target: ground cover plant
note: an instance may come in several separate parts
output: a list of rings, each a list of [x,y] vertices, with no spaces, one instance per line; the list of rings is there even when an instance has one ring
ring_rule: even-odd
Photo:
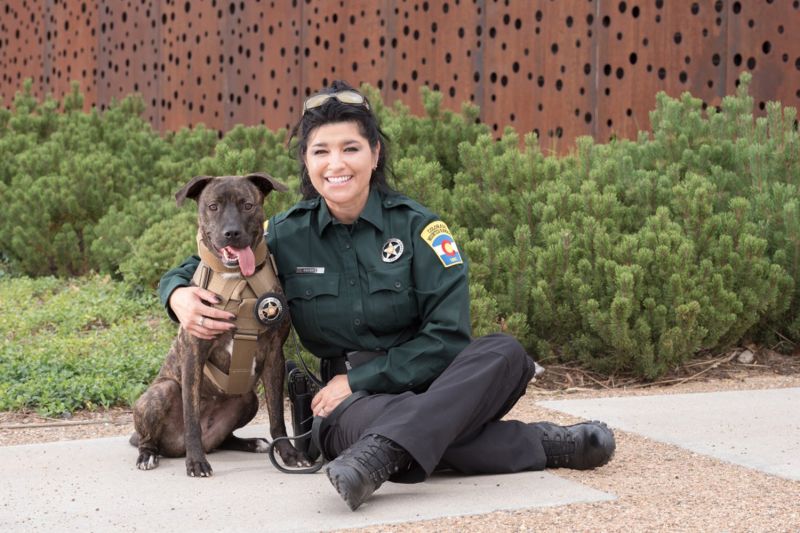
[[[145,389],[158,370],[174,333],[174,327],[162,319],[162,313],[152,294],[134,295],[125,284],[98,276],[64,279],[49,277],[0,278],[0,301],[4,302],[0,320],[0,410],[35,410],[46,416],[58,416],[78,410],[131,404]]]
[[[677,99],[661,94],[651,115],[652,130],[632,139],[601,144],[582,137],[571,154],[562,157],[542,153],[535,137],[508,130],[498,139],[477,119],[480,110],[466,103],[459,113],[441,108],[442,94],[424,90],[425,116],[413,116],[403,104],[384,105],[377,90],[365,88],[391,142],[395,187],[437,212],[448,223],[470,265],[473,330],[476,335],[502,330],[516,335],[534,357],[547,361],[573,361],[602,372],[631,374],[652,380],[692,357],[747,342],[763,342],[776,349],[792,349],[800,339],[800,190],[800,145],[796,109],[768,103],[763,117],[755,116],[745,73],[735,94],[724,98],[719,108],[706,108],[688,93]],[[27,284],[56,283],[27,277],[56,276],[89,292],[105,291],[120,301],[142,302],[141,313],[160,331],[174,331],[150,296],[160,274],[193,251],[194,209],[174,207],[173,193],[192,175],[266,171],[289,185],[292,192],[268,197],[267,210],[273,214],[299,199],[296,162],[283,130],[273,132],[263,127],[236,127],[218,140],[216,133],[200,127],[159,136],[141,119],[142,101],[131,96],[102,113],[83,113],[77,89],[62,101],[35,102],[28,87],[15,99],[13,111],[0,111],[0,192],[9,207],[0,214],[0,277],[6,291],[27,291]],[[34,344],[20,343],[15,324],[4,329],[0,369],[16,368]],[[122,358],[162,357],[170,335],[164,335],[158,350],[131,330],[127,338],[133,343]],[[113,398],[81,404],[128,403],[133,390],[150,379],[158,366],[139,367],[131,361],[133,385]],[[43,364],[58,352],[56,337],[43,337],[36,349]],[[25,376],[18,371],[0,370],[0,394]],[[117,348],[87,349],[73,339],[74,351],[89,361]],[[52,409],[32,396],[1,408]],[[68,337],[68,327],[48,326],[29,335],[51,335],[49,327]],[[117,327],[114,319],[100,323],[98,331]],[[52,412],[82,405],[63,401]]]

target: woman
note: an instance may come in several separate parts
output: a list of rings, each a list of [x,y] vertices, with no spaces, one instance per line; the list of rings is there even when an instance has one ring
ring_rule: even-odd
[[[326,474],[353,511],[385,481],[420,482],[438,468],[450,468],[466,474],[513,472],[558,467],[586,469],[606,464],[615,450],[614,434],[602,423],[594,422],[565,427],[550,424],[500,420],[524,393],[534,373],[534,363],[515,339],[502,333],[471,340],[467,268],[446,224],[418,203],[389,189],[386,182],[387,142],[365,97],[341,81],[308,98],[292,135],[297,139],[304,200],[269,221],[267,244],[276,261],[296,330],[306,348],[320,359],[325,385],[312,400],[314,416],[330,418],[320,438],[323,455],[333,459]],[[216,296],[189,283],[198,260],[194,257],[165,275],[158,291],[171,316],[191,333],[206,340],[232,327],[228,314],[203,304]]]

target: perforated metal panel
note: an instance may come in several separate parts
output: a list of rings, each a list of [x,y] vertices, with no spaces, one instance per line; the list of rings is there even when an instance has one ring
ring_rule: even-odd
[[[287,127],[295,122],[304,96],[337,78],[356,84],[367,82],[381,89],[387,103],[399,98],[421,114],[420,85],[443,91],[446,106],[456,110],[467,99],[481,106],[481,119],[499,134],[509,124],[521,132],[536,131],[544,148],[565,152],[576,136],[589,134],[604,142],[613,136],[628,137],[649,126],[648,114],[660,89],[674,96],[688,90],[710,105],[718,105],[723,95],[731,93],[741,70],[753,72],[752,93],[761,109],[769,99],[800,106],[800,0],[705,1],[659,0],[627,1],[586,0],[476,1],[365,0],[335,1],[312,0],[188,1],[122,0],[111,1],[7,0],[0,8],[0,64],[3,104],[9,106],[23,79],[32,77],[37,97],[49,93],[60,98],[69,88],[70,80],[79,80],[88,105],[102,107],[134,91],[142,94],[148,106],[147,117],[161,131],[202,123],[224,132],[237,123]]]

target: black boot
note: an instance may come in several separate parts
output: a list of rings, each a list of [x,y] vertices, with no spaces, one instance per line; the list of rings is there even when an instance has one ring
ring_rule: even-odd
[[[580,470],[592,469],[606,464],[614,454],[615,448],[615,442],[613,432],[603,422],[593,421],[567,426],[560,426],[546,422],[533,424],[543,430],[542,443],[547,458],[546,467],[551,468],[568,468]]]
[[[372,434],[365,436],[348,448],[327,466],[326,472],[330,481],[351,509],[355,510],[393,474],[406,469],[412,464],[411,456],[401,447],[391,440],[381,436]]]

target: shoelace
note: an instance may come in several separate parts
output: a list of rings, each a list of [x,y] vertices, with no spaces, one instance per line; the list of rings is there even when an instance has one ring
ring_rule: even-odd
[[[398,452],[392,449],[386,450],[385,445],[369,444],[364,453],[353,457],[366,468],[369,473],[371,480],[376,483],[381,483],[387,479],[390,475],[399,471],[399,465],[397,460],[391,456]]]
[[[576,448],[576,444],[574,438],[564,438],[559,434],[552,436],[545,433],[542,443],[547,457],[557,465],[562,461],[567,465],[570,459],[575,452]]]

